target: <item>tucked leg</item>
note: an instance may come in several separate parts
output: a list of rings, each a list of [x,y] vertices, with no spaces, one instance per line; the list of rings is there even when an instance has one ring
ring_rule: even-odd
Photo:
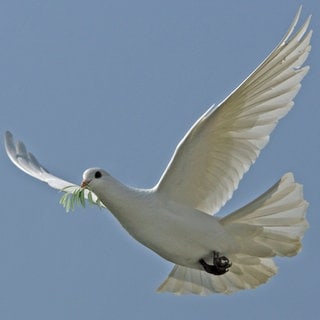
[[[205,259],[200,259],[199,262],[203,267],[206,272],[216,275],[220,275],[224,274],[228,271],[232,264],[227,257],[223,256],[220,256],[219,252],[213,251],[213,263],[212,265],[208,264],[203,260]]]

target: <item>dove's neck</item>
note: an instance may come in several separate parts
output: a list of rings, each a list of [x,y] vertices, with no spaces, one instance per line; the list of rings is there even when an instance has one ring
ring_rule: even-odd
[[[113,214],[118,220],[122,223],[134,216],[139,215],[143,207],[146,207],[146,204],[153,200],[152,199],[154,194],[152,190],[144,189],[139,189],[130,187],[123,184],[116,179],[111,176],[107,176],[102,179],[92,188],[93,192],[97,195],[100,200]]]

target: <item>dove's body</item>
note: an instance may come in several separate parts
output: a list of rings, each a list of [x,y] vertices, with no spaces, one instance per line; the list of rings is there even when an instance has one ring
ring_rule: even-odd
[[[217,218],[197,210],[171,200],[152,190],[144,190],[132,188],[124,185],[108,174],[104,173],[100,179],[92,180],[90,184],[91,188],[101,201],[113,214],[125,229],[139,242],[156,252],[161,256],[166,259],[177,264],[194,268],[202,269],[199,264],[199,260],[211,254],[214,250],[225,254],[229,254],[235,252],[237,245],[232,236],[228,234]],[[84,180],[86,180],[88,171],[84,173]]]

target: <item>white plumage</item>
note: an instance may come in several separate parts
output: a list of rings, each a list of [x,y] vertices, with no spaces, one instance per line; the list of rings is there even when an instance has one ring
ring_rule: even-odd
[[[209,276],[200,271],[176,265],[167,279],[160,287],[158,291],[170,291],[181,294],[190,292],[204,295],[214,292],[229,294],[241,289],[254,288],[265,282],[278,271],[272,257],[276,255],[281,256],[292,256],[298,253],[301,247],[301,239],[308,225],[305,219],[305,215],[308,205],[303,198],[301,185],[295,183],[292,174],[288,173],[281,178],[281,180],[260,197],[244,207],[220,220],[221,224],[235,239],[239,246],[237,253],[228,255],[233,264],[228,273],[221,276]]]
[[[263,147],[267,144],[270,134],[280,119],[286,115],[293,105],[293,100],[300,88],[300,83],[309,69],[303,65],[309,53],[311,33],[308,29],[310,16],[297,33],[292,35],[300,15],[300,9],[287,33],[281,42],[255,71],[217,107],[209,109],[192,127],[179,144],[168,166],[157,185],[151,189],[138,189],[125,186],[102,169],[94,168],[86,170],[83,175],[83,186],[88,186],[134,238],[166,259],[176,264],[168,277],[158,290],[180,294],[191,293],[203,295],[211,293],[231,293],[241,289],[254,288],[268,280],[277,270],[272,258],[276,256],[292,256],[298,253],[301,247],[301,239],[308,225],[305,216],[308,204],[303,198],[302,187],[295,182],[292,173],[287,173],[271,188],[257,199],[233,213],[219,219],[213,216],[231,197],[244,174],[255,161]],[[52,187],[60,190],[71,185],[78,187],[49,173],[24,146],[20,141],[16,145],[10,132],[6,132],[6,150],[12,162],[29,175],[48,183]],[[199,259],[211,264],[213,251],[225,256],[233,263],[228,272],[221,275],[215,275],[205,271]]]

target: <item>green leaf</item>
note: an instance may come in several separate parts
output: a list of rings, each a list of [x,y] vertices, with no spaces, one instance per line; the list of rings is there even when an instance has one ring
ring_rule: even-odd
[[[88,193],[88,200],[91,205],[95,204],[92,197],[92,193],[90,190]]]
[[[81,189],[79,192],[79,199],[82,206],[85,207],[85,196],[84,189]]]

